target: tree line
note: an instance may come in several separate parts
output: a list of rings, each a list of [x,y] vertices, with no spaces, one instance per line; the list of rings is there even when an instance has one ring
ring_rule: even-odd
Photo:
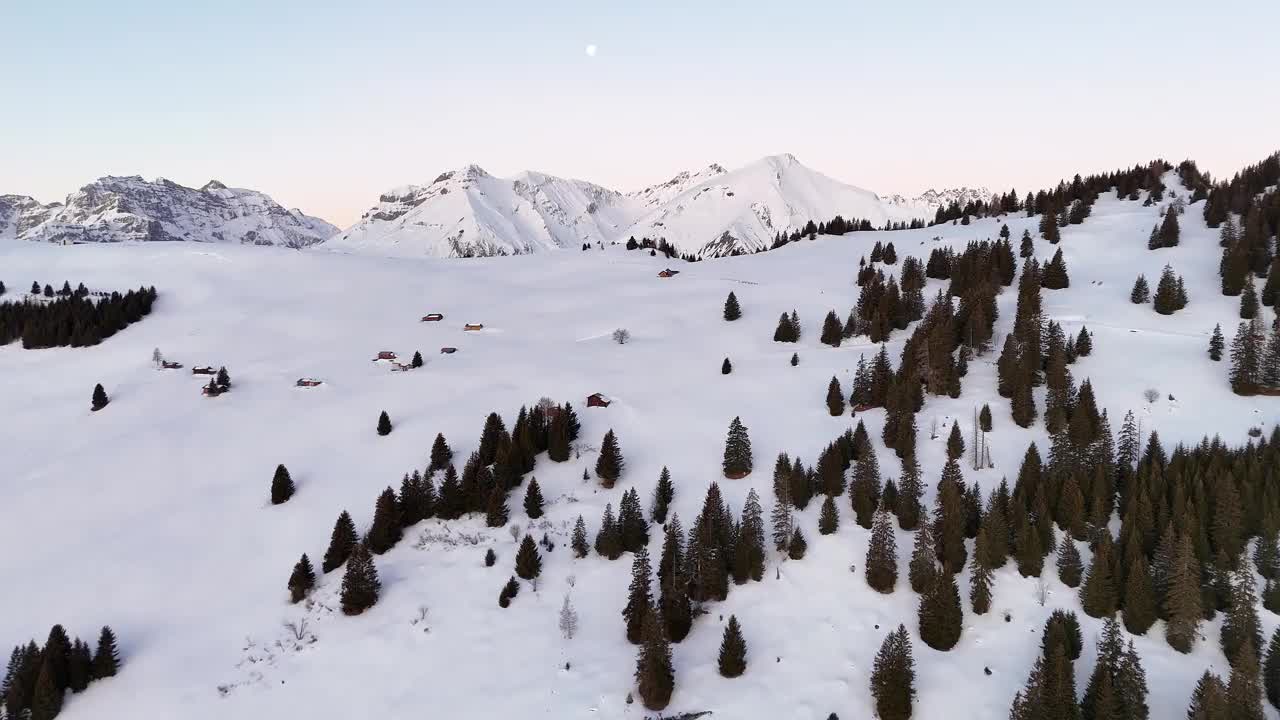
[[[95,300],[82,284],[73,292],[67,282],[62,290],[55,294],[49,286],[47,295],[55,299],[45,301],[26,298],[19,302],[7,301],[0,304],[0,346],[22,339],[23,347],[29,349],[65,346],[80,347],[96,345],[129,325],[142,319],[150,313],[157,295],[154,287],[131,290],[122,295],[118,291]]]
[[[120,662],[116,636],[110,627],[102,627],[95,650],[78,637],[72,640],[63,626],[57,623],[51,628],[43,647],[33,641],[13,647],[0,687],[0,697],[7,717],[34,720],[52,720],[61,712],[67,691],[78,694],[86,689],[91,682],[116,675]]]

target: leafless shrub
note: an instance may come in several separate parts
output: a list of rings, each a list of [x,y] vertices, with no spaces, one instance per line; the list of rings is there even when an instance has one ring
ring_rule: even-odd
[[[622,328],[616,328],[612,334],[612,339],[618,344],[622,345],[627,343],[632,338],[629,330]]]
[[[1154,388],[1149,388],[1144,391],[1144,397],[1148,403],[1153,403],[1160,398],[1160,394],[1158,390]]]

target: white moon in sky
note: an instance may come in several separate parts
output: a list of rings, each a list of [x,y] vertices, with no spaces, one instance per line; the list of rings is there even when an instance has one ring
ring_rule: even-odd
[[[595,57],[597,53],[597,46],[594,44],[590,44],[585,47],[585,52],[588,57]]]

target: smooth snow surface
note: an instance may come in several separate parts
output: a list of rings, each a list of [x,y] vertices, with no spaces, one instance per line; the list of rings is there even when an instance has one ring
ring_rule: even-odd
[[[604,507],[635,486],[647,506],[662,465],[669,466],[677,489],[674,508],[688,529],[714,479],[737,514],[752,486],[770,509],[772,460],[782,450],[811,464],[824,446],[862,418],[878,450],[883,475],[897,478],[900,464],[878,441],[884,411],[830,418],[823,400],[832,374],[848,389],[858,357],[877,350],[863,340],[833,349],[817,343],[821,319],[832,308],[843,318],[857,298],[856,265],[876,241],[893,241],[899,258],[997,236],[1002,219],[910,231],[823,237],[757,255],[678,265],[678,277],[656,277],[672,261],[618,248],[467,261],[391,259],[264,247],[137,243],[64,247],[11,241],[0,244],[0,277],[15,296],[34,280],[112,290],[154,284],[160,291],[154,314],[95,348],[40,350],[0,346],[0,535],[7,590],[0,601],[0,639],[6,646],[43,636],[56,621],[90,641],[106,623],[121,637],[122,673],[68,699],[64,720],[279,718],[630,718],[654,715],[624,701],[633,688],[635,648],[626,642],[622,617],[631,560],[572,559],[567,536],[581,513],[593,539]],[[868,672],[883,637],[900,622],[911,631],[918,670],[915,718],[1002,719],[1037,654],[1044,619],[1056,606],[1079,610],[1077,594],[1059,583],[1049,557],[1044,575],[1047,604],[1011,564],[996,573],[992,612],[980,617],[969,612],[967,571],[960,576],[966,614],[963,635],[953,652],[933,652],[916,635],[917,598],[905,580],[911,534],[897,533],[900,579],[892,596],[870,591],[861,572],[870,533],[854,524],[846,494],[837,535],[817,534],[818,502],[798,516],[810,549],[801,562],[770,556],[764,582],[732,588],[727,602],[709,605],[686,640],[673,648],[677,687],[667,714],[713,709],[715,720],[871,718]],[[1231,395],[1224,364],[1205,356],[1215,322],[1232,338],[1238,301],[1218,294],[1216,233],[1203,226],[1198,203],[1182,217],[1182,245],[1150,252],[1145,244],[1157,210],[1107,195],[1084,224],[1062,229],[1071,288],[1044,292],[1044,310],[1074,334],[1085,323],[1094,334],[1094,352],[1070,368],[1078,383],[1089,377],[1115,431],[1130,408],[1170,446],[1212,434],[1239,445],[1252,425],[1269,432],[1280,417],[1280,399]],[[510,428],[519,407],[545,397],[573,403],[583,424],[578,457],[559,465],[540,455],[535,472],[548,506],[535,531],[555,540],[536,591],[526,582],[508,610],[497,607],[498,591],[512,572],[516,545],[506,529],[487,530],[481,517],[420,523],[376,563],[384,589],[379,604],[358,618],[335,612],[341,571],[321,578],[312,609],[287,604],[286,578],[303,551],[318,568],[336,517],[347,508],[363,532],[379,491],[425,463],[432,439],[443,431],[460,466],[476,445],[486,413],[499,410]],[[987,491],[1014,474],[1030,441],[1048,451],[1043,425],[1020,430],[995,391],[993,353],[972,360],[961,398],[929,397],[921,414],[919,450],[930,504],[954,417],[968,440],[974,410],[989,401],[996,426],[989,440],[996,469],[963,474]],[[1227,675],[1218,642],[1219,615],[1188,656],[1167,647],[1160,622],[1136,642],[1147,673],[1152,718],[1182,717],[1195,681],[1206,668]],[[1191,305],[1169,318],[1127,301],[1138,272],[1153,282],[1166,262],[1185,277]],[[736,415],[750,428],[756,470],[744,480],[725,480],[720,469],[726,428]],[[730,681],[716,674],[717,650],[728,614],[737,614],[750,649],[746,674]],[[581,480],[608,429],[615,430],[628,466],[616,489]],[[189,367],[226,365],[235,389],[216,399],[203,398]],[[267,490],[276,464],[286,464],[299,488],[287,505],[271,507]],[[1074,667],[1081,692],[1093,667],[1099,622],[1081,614],[1086,649]],[[426,367],[402,374],[371,360],[379,350],[424,354]],[[805,330],[797,345],[771,342],[778,314],[796,308]],[[579,613],[580,632],[562,640],[556,620],[566,592]],[[1015,291],[1001,294],[996,348],[1013,324]],[[305,619],[315,642],[298,645],[281,623]],[[728,324],[720,316],[727,292],[736,292],[744,317]],[[155,346],[188,369],[162,372],[149,364]],[[102,382],[112,401],[101,413],[88,411],[93,384]],[[459,203],[479,203],[488,179],[456,192]],[[520,488],[510,502],[512,523],[527,527]],[[1004,217],[1016,239],[1039,219]],[[614,400],[609,408],[586,408],[585,398],[598,391]],[[374,433],[382,409],[396,428],[387,438]],[[656,565],[662,532],[652,529],[650,549]],[[1036,252],[1046,262],[1056,248],[1037,239]],[[317,388],[295,388],[300,376],[325,380]],[[626,346],[609,339],[620,326],[632,334]],[[908,332],[888,343],[895,362]],[[487,547],[498,553],[495,568],[482,565]],[[444,322],[421,323],[427,312],[444,312]],[[484,323],[481,332],[463,332],[463,321]],[[1278,619],[1261,612],[1268,635]],[[926,298],[944,286],[930,279]]]

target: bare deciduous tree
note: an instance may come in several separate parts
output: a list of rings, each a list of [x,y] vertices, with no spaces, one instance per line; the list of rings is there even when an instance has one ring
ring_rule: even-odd
[[[624,328],[616,328],[612,334],[612,339],[619,344],[626,344],[631,338],[630,332]]]
[[[577,632],[578,626],[578,616],[571,603],[569,595],[566,593],[559,615],[559,628],[566,639],[572,639]]]

